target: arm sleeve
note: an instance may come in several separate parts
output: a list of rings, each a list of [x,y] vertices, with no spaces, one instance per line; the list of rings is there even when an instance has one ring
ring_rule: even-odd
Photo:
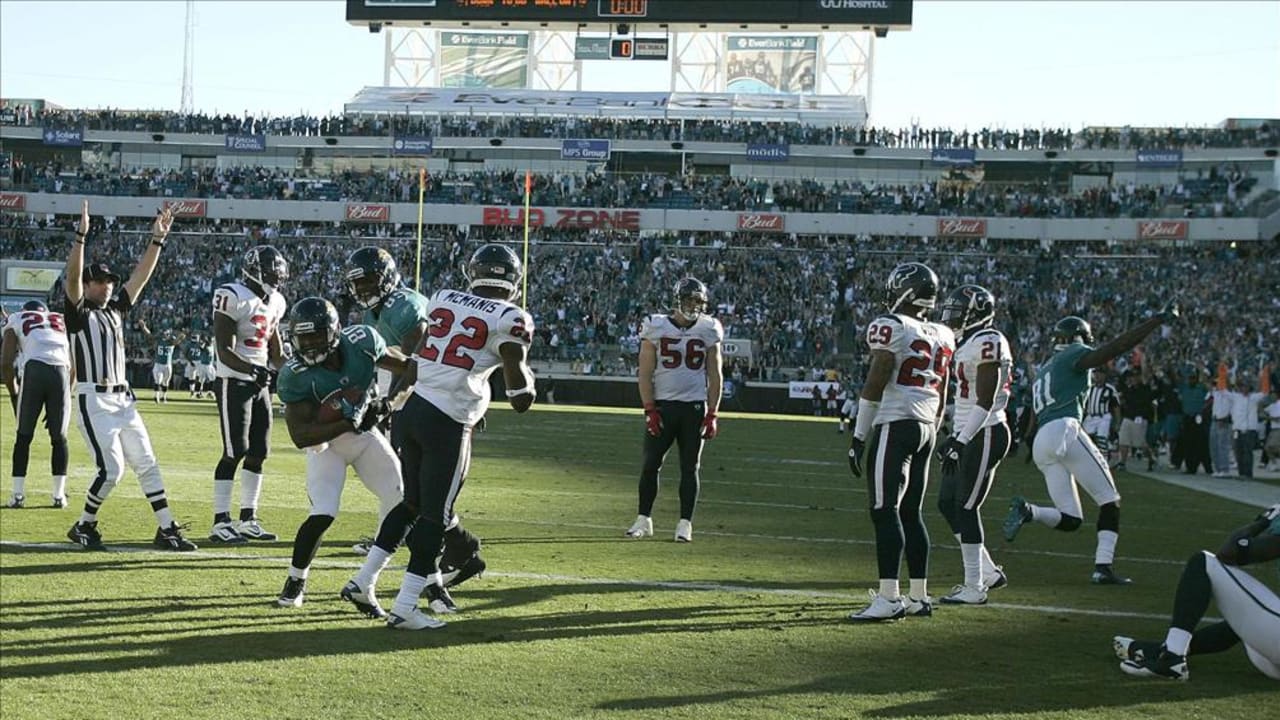
[[[283,403],[287,404],[313,400],[312,393],[303,379],[299,376],[292,362],[284,366],[279,375],[277,382],[277,393]]]
[[[68,332],[73,333],[82,329],[85,327],[85,313],[83,296],[79,305],[74,304],[64,295],[64,310],[63,314],[66,322]]]
[[[367,325],[354,325],[350,329],[361,329],[363,333],[356,332],[351,334],[359,338],[355,343],[372,361],[376,362],[387,354],[387,344],[379,332],[374,327]]]

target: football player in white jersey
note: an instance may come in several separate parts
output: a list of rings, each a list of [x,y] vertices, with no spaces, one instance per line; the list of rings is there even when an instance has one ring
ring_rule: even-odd
[[[401,587],[386,619],[389,628],[416,630],[439,628],[446,623],[417,609],[418,598],[426,593],[432,613],[446,614],[458,611],[441,576],[438,557],[447,531],[455,515],[453,507],[469,468],[472,430],[488,409],[490,398],[489,377],[501,367],[508,401],[516,412],[528,411],[535,399],[534,378],[525,358],[533,335],[533,318],[516,304],[524,271],[518,256],[505,245],[487,244],[476,250],[468,264],[469,291],[441,290],[432,295],[428,310],[429,325],[416,354],[417,378],[412,395],[404,406],[401,457],[405,501],[387,515],[359,573],[343,588],[342,595],[365,613],[376,616],[378,605],[374,592],[379,573],[386,566],[409,526],[413,529],[407,539],[411,555]]]
[[[277,290],[288,277],[288,264],[279,251],[267,244],[250,248],[241,264],[242,279],[222,285],[214,291],[213,316],[217,382],[215,392],[219,411],[223,453],[214,471],[213,526],[208,538],[216,543],[237,544],[252,540],[274,541],[277,536],[263,528],[257,516],[257,507],[261,489],[263,463],[268,454],[273,415],[269,390],[273,374],[283,363],[282,343],[278,327],[286,309],[286,302]],[[239,522],[233,525],[231,515],[231,499],[236,468],[243,460]]]
[[[1265,509],[1250,523],[1234,531],[1216,553],[1197,551],[1188,560],[1178,584],[1173,605],[1172,620],[1163,642],[1138,640],[1123,635],[1113,638],[1113,649],[1121,660],[1121,671],[1137,677],[1154,677],[1185,681],[1189,679],[1188,656],[1222,652],[1242,643],[1251,663],[1266,676],[1280,681],[1280,599],[1273,590],[1241,567],[1280,561],[1280,503]],[[1200,627],[1212,599],[1223,619]]]
[[[33,300],[23,305],[22,309],[9,317],[4,327],[0,369],[17,417],[17,430],[12,456],[13,491],[7,507],[20,508],[25,506],[25,479],[29,462],[29,454],[38,419],[43,410],[51,443],[52,503],[55,508],[66,507],[65,485],[68,462],[67,430],[69,425],[71,406],[69,375],[71,364],[69,345],[63,314],[49,311],[43,302]],[[18,356],[21,357],[22,382],[19,389],[16,377]]]
[[[940,446],[939,455],[942,461],[941,490],[937,506],[960,543],[965,581],[941,600],[947,604],[985,604],[988,589],[1003,587],[1007,582],[1002,569],[995,565],[986,549],[980,511],[994,480],[996,469],[1009,450],[1010,436],[1006,415],[1010,394],[1012,355],[1007,339],[994,326],[995,298],[987,289],[976,285],[963,285],[950,293],[942,305],[942,321],[961,337],[952,364],[957,387],[952,437]]]
[[[624,535],[635,539],[653,534],[652,510],[658,492],[659,474],[666,455],[674,442],[678,446],[680,463],[680,517],[675,528],[675,542],[691,542],[693,516],[699,489],[699,464],[704,441],[716,437],[718,430],[717,414],[723,387],[721,349],[724,333],[721,322],[705,313],[708,303],[708,293],[705,285],[695,278],[687,277],[677,282],[674,295],[675,305],[672,315],[654,314],[647,317],[642,325],[639,358],[639,390],[646,418],[643,465],[639,483],[638,516]]]
[[[927,313],[935,306],[939,286],[937,275],[923,263],[911,262],[898,265],[890,274],[886,287],[888,313],[868,324],[867,339],[870,351],[870,366],[862,391],[849,454],[850,471],[861,478],[863,454],[870,445],[867,476],[871,517],[875,528],[880,583],[869,606],[849,616],[855,622],[893,621],[909,615],[919,617],[932,615],[932,602],[927,593],[927,572],[930,540],[921,513],[928,476],[929,463],[942,413],[955,340],[951,328],[926,320]],[[898,571],[905,551],[910,580],[909,594],[901,596]]]

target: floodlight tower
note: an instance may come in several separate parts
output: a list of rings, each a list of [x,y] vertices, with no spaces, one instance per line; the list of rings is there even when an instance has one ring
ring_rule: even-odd
[[[194,50],[195,5],[194,0],[186,0],[183,74],[181,91],[180,112],[184,114],[191,114],[193,110],[193,72]]]

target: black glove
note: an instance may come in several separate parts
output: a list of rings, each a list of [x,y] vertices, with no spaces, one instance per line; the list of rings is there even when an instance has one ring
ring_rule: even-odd
[[[938,450],[937,453],[943,464],[942,471],[948,474],[954,474],[957,468],[958,462],[966,445],[953,436],[946,441]]]
[[[384,418],[388,417],[391,411],[389,402],[384,398],[376,398],[365,404],[363,415],[356,424],[358,432],[362,433],[370,431],[380,423]]]
[[[251,371],[253,378],[252,382],[261,390],[270,386],[272,376],[272,372],[268,367],[253,365]]]
[[[1159,314],[1163,322],[1169,323],[1179,318],[1181,314],[1179,302],[1176,300],[1167,301]]]
[[[862,463],[865,450],[865,440],[853,438],[848,453],[848,460],[851,473],[856,478],[862,477]]]

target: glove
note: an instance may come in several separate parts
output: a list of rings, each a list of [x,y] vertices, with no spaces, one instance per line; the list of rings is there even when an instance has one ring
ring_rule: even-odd
[[[343,418],[351,422],[358,432],[364,432],[360,429],[368,406],[367,403],[356,404],[346,398],[339,399],[339,408],[342,414]]]
[[[1174,300],[1169,300],[1164,306],[1161,311],[1160,316],[1163,321],[1168,323],[1179,318],[1181,313],[1178,301]]]
[[[856,478],[862,477],[862,462],[865,449],[865,440],[856,438],[853,438],[848,453],[848,460],[851,473]]]
[[[663,427],[663,420],[660,412],[654,405],[650,404],[645,406],[646,433],[651,436],[656,437],[661,434]]]
[[[939,449],[937,453],[943,464],[942,471],[948,474],[954,474],[960,458],[965,446],[965,444],[953,436],[946,441]]]
[[[390,415],[391,409],[388,401],[384,398],[376,398],[364,406],[363,414],[359,422],[355,423],[357,427],[357,431],[361,433],[368,432],[378,425],[382,420]]]
[[[1280,503],[1278,503],[1269,507],[1261,513],[1258,517],[1259,520],[1265,520],[1273,522],[1278,518],[1280,518]]]
[[[703,420],[701,437],[705,440],[710,440],[715,438],[718,433],[718,428],[717,415],[713,412],[706,415]]]
[[[260,389],[264,389],[270,386],[272,376],[272,372],[268,367],[253,365],[251,372],[253,378],[252,382]]]

